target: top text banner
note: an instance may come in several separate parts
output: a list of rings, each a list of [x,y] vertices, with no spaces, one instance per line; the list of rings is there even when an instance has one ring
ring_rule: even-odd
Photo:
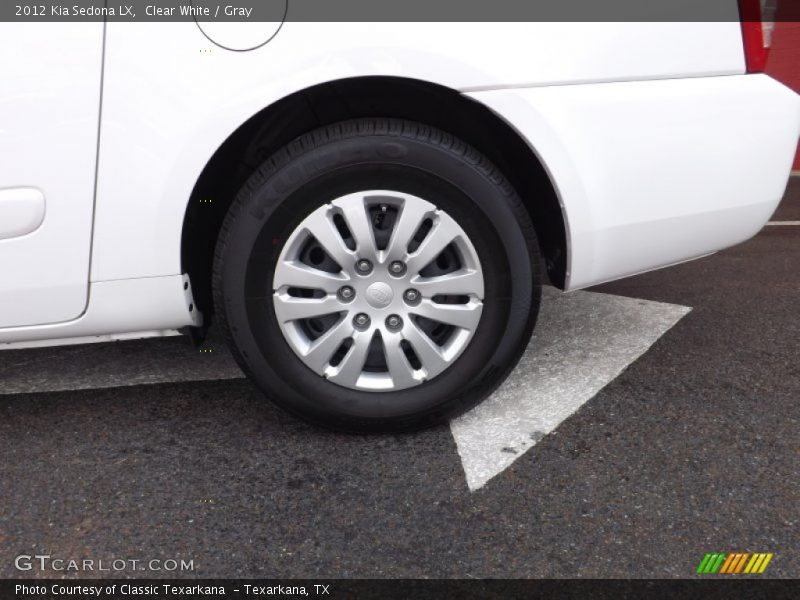
[[[265,22],[288,21],[332,22],[503,22],[508,21],[547,22],[642,22],[739,21],[738,0],[227,0],[43,0],[33,1],[1,0],[0,5],[0,22],[115,21],[125,22],[214,21]],[[800,0],[766,0],[766,9],[775,16],[771,20],[800,21]]]

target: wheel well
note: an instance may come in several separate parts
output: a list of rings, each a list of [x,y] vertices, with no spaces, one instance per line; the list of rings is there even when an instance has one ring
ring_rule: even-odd
[[[422,81],[388,77],[363,77],[330,82],[295,93],[262,110],[237,129],[219,148],[208,162],[195,186],[185,215],[182,240],[182,271],[190,273],[196,305],[208,316],[213,310],[211,298],[211,270],[214,248],[221,225],[230,204],[245,181],[270,155],[297,137],[322,126],[344,120],[365,117],[389,117],[409,119],[442,129],[459,137],[483,153],[505,174],[522,198],[532,218],[551,283],[563,288],[566,270],[567,247],[565,225],[556,192],[546,171],[536,155],[516,131],[486,107],[450,89]]]

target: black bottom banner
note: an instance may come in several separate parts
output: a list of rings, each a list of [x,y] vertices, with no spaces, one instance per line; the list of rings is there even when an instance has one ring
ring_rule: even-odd
[[[323,599],[411,599],[416,600],[454,598],[461,600],[480,599],[520,599],[553,598],[587,599],[664,598],[674,599],[691,598],[737,598],[778,600],[800,597],[800,580],[761,580],[747,579],[666,580],[432,580],[343,580],[339,579],[321,580],[184,580],[50,579],[0,580],[0,597],[4,600],[84,600],[141,599],[154,600],[246,598]]]

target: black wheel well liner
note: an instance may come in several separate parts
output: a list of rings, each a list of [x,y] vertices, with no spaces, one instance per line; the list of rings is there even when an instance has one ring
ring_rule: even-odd
[[[211,270],[214,248],[220,227],[230,204],[243,184],[261,163],[273,153],[294,139],[319,127],[348,119],[368,117],[390,117],[407,119],[433,126],[457,136],[483,153],[503,172],[520,195],[533,221],[550,280],[555,286],[563,288],[566,274],[567,245],[565,224],[556,190],[546,170],[534,152],[521,136],[501,118],[483,105],[451,89],[419,80],[391,77],[358,77],[329,82],[294,93],[265,108],[243,123],[217,150],[206,165],[195,185],[185,213],[181,245],[182,270],[190,275],[196,304],[208,316],[212,312],[211,291]]]

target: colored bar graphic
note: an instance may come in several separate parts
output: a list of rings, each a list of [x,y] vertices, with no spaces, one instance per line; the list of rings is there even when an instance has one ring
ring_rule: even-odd
[[[711,570],[713,567],[718,558],[719,554],[718,553],[714,553],[709,560],[703,572],[706,573],[711,573]]]
[[[696,572],[704,574],[714,574],[718,573],[723,574],[759,574],[764,572],[773,555],[772,553],[707,553],[698,566]]]
[[[707,553],[701,562],[696,571],[696,573],[703,573],[706,566],[710,559],[711,555]]]
[[[754,553],[751,558],[744,570],[744,573],[747,574],[754,572],[757,567],[763,558],[764,555],[760,553]]]
[[[729,555],[729,560],[725,564],[724,568],[722,569],[721,573],[731,573],[737,564],[741,554],[737,553],[733,553]]]
[[[764,572],[767,566],[771,560],[773,556],[773,554],[772,553],[768,553],[761,564],[758,572],[759,574]]]
[[[711,571],[711,573],[716,573],[719,568],[722,564],[726,556],[724,553],[720,553]]]
[[[735,556],[735,554],[729,554],[720,571],[720,573],[727,573],[729,568],[733,561]]]
[[[735,573],[738,573],[737,574],[741,572],[744,566],[745,562],[749,556],[749,554],[748,553],[744,553],[738,563],[737,562]]]

